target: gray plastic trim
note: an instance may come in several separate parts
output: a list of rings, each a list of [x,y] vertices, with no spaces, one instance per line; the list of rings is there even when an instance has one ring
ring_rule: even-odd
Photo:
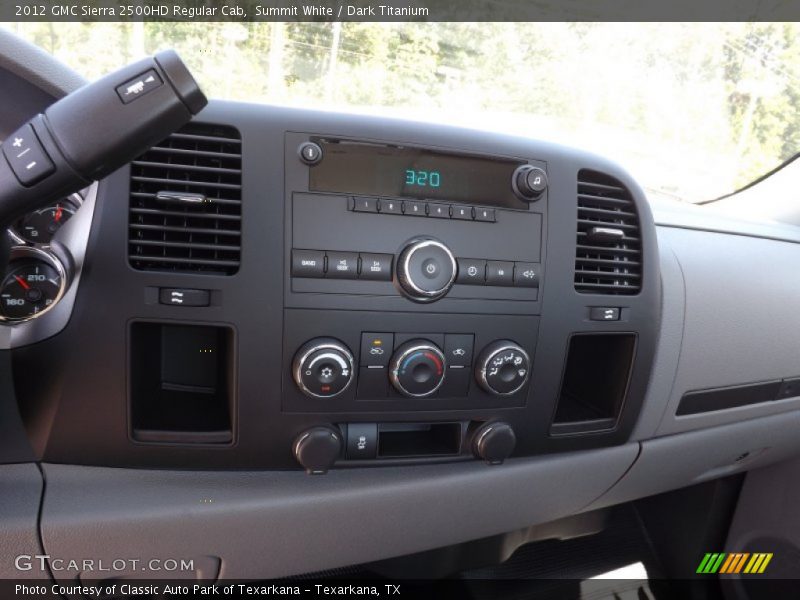
[[[252,579],[281,577],[382,559],[455,544],[558,519],[579,512],[618,480],[636,458],[639,445],[631,445],[532,459],[514,459],[495,467],[476,462],[409,467],[334,470],[323,476],[309,476],[299,472],[189,472],[130,470],[48,464],[42,465],[48,481],[41,523],[43,543],[48,554],[66,559],[90,556],[94,558],[167,557],[213,556],[222,558],[220,578]]]
[[[786,414],[776,415],[708,429],[678,434],[642,442],[640,455],[635,464],[619,483],[588,508],[594,509],[617,504],[757,468],[800,454],[800,411],[794,411]]]
[[[669,236],[668,229],[657,228],[660,264],[661,286],[661,320],[656,351],[648,388],[637,424],[632,434],[632,439],[637,440],[649,439],[654,436],[667,408],[669,398],[674,385],[683,337],[685,310],[685,285],[679,263],[668,240]]]
[[[662,327],[658,363],[636,434],[638,439],[715,426],[792,410],[800,408],[800,397],[791,398],[694,415],[675,416],[681,397],[689,391],[740,385],[800,376],[800,364],[797,359],[798,341],[797,330],[798,314],[795,299],[800,297],[800,279],[797,275],[797,266],[800,262],[800,244],[753,237],[662,227],[658,229],[660,243],[670,248],[678,260],[685,288],[685,318],[680,337],[677,332],[680,280],[667,261],[662,261],[664,285],[664,322],[669,331]],[[675,379],[666,401],[669,360],[673,360],[679,345],[680,352]],[[654,431],[653,424],[659,410],[664,414]]]
[[[0,535],[0,579],[33,578],[49,578],[48,574],[37,569],[21,572],[15,568],[15,558],[19,555],[41,555],[42,551],[39,539],[37,522],[43,486],[42,476],[35,463],[0,465],[0,487],[2,498],[0,505],[0,521],[2,528]]]

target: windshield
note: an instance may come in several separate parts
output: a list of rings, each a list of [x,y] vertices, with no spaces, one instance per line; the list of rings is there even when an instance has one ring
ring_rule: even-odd
[[[9,23],[2,25],[37,45],[91,79],[143,55],[170,47],[178,49],[210,97],[331,109],[379,111],[405,117],[458,124],[538,138],[589,149],[619,161],[641,182],[651,196],[661,195],[692,202],[707,200],[736,191],[800,151],[800,89],[796,84],[800,62],[799,26],[793,23],[422,23],[226,23]]]

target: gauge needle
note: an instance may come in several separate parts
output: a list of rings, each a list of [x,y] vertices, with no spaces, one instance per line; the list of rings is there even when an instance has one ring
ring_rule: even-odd
[[[21,277],[17,275],[18,276],[15,276],[16,281],[25,289],[29,291],[30,287],[25,280]]]
[[[56,205],[57,210],[56,211],[54,215],[54,219],[57,223],[61,220],[63,212],[61,207],[60,205]]]

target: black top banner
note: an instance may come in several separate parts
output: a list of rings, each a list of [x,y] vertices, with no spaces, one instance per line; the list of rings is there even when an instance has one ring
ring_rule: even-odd
[[[800,21],[800,2],[793,0],[467,0],[175,0],[91,0],[69,1],[4,0],[0,5],[0,21],[81,22],[89,21],[202,22],[340,21],[345,22],[460,22],[625,21],[629,22]]]

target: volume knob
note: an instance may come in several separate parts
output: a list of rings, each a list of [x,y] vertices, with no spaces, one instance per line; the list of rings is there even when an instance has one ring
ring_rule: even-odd
[[[455,281],[457,270],[456,260],[453,254],[447,246],[435,240],[426,239],[411,242],[401,252],[398,260],[397,273],[398,282],[402,290],[412,299],[421,302],[429,302],[439,299],[449,291]]]

